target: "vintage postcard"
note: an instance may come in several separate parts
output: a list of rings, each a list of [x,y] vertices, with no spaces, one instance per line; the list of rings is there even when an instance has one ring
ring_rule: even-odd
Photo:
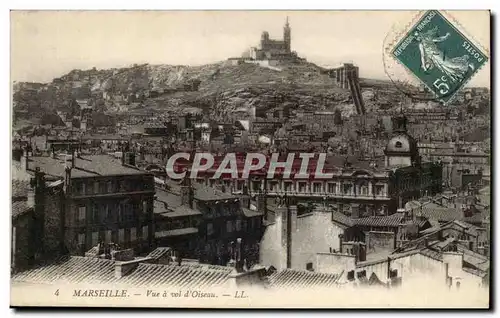
[[[490,308],[491,163],[490,11],[11,11],[12,146],[11,151],[11,306],[194,308]]]

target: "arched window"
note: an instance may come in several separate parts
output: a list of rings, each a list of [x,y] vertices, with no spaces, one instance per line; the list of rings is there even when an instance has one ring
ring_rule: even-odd
[[[396,141],[395,146],[395,148],[402,148],[402,143],[400,141]]]

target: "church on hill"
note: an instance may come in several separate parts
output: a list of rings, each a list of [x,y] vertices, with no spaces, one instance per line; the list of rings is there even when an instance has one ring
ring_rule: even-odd
[[[291,30],[289,22],[287,17],[283,30],[283,40],[270,39],[268,31],[262,32],[261,37],[260,43],[258,47],[252,47],[250,50],[250,58],[254,60],[283,60],[296,59],[297,57],[296,53],[291,51]]]

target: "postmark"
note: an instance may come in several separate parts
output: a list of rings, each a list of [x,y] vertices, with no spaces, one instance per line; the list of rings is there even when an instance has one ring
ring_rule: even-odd
[[[469,39],[452,23],[441,13],[435,10],[426,11],[396,42],[394,46],[389,48],[391,57],[400,64],[433,94],[434,98],[444,104],[449,104],[460,90],[478,71],[488,60],[488,56]]]

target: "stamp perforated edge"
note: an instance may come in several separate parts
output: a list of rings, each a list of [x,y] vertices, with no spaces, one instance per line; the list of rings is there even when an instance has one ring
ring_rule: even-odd
[[[475,72],[474,75],[465,80],[445,104],[451,103],[458,92],[466,86],[469,81],[473,78],[489,63],[491,58],[489,50],[484,47],[483,45],[467,32],[461,23],[450,14],[447,11],[435,10],[450,22],[451,26],[455,28],[459,32],[468,40],[478,48],[482,49],[482,53],[488,58],[487,62],[482,64]],[[421,10],[407,23],[401,32],[397,33],[391,42],[387,45],[385,50],[388,55],[408,72],[421,83],[422,83],[429,89],[430,93],[434,91],[426,83],[421,80],[402,63],[392,55],[393,48],[401,41],[416,24],[429,10]],[[489,10],[483,10],[489,12]]]

